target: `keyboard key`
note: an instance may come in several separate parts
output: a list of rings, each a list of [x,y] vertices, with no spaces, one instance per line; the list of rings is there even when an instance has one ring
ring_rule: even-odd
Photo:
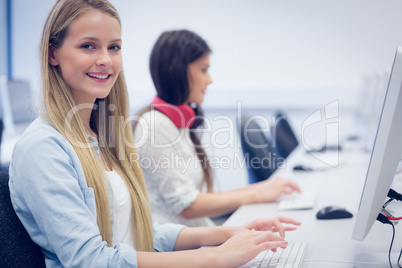
[[[282,200],[280,202],[278,206],[278,210],[292,210],[307,209],[311,209],[314,207],[315,199],[316,194],[312,192],[304,192],[300,194],[298,193],[294,193],[288,196],[287,196]]]
[[[294,242],[289,244],[285,249],[279,248],[274,252],[270,250],[260,253],[257,257],[241,267],[244,268],[258,267],[273,268],[295,268],[300,267],[307,247],[307,242]]]

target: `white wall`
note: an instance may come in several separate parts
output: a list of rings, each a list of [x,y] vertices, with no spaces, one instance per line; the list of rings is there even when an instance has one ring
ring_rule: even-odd
[[[402,45],[402,0],[252,0],[209,0],[197,1],[175,0],[168,1],[158,0],[137,0],[133,1],[111,0],[121,15],[123,27],[123,46],[124,66],[133,112],[145,104],[155,94],[148,70],[148,57],[153,44],[161,32],[165,30],[186,28],[199,33],[212,47],[211,67],[210,71],[214,82],[209,88],[205,105],[211,107],[235,107],[237,100],[243,100],[246,107],[291,107],[322,106],[336,99],[340,100],[340,106],[350,107],[355,104],[364,74],[391,65],[397,45]],[[41,30],[46,16],[54,1],[48,0],[13,0],[13,71],[15,78],[28,79],[37,88],[38,76],[38,46]]]
[[[9,74],[8,73],[7,68],[7,41],[6,43],[7,37],[7,27],[6,4],[6,0],[0,0],[0,52],[0,76]]]
[[[39,44],[44,23],[49,12],[52,6],[56,1],[52,0],[39,0],[35,1],[25,0],[12,0],[12,17],[11,21],[12,27],[12,58],[13,62],[12,67],[13,79],[30,81],[33,88],[38,89],[39,76],[40,72],[39,53]]]

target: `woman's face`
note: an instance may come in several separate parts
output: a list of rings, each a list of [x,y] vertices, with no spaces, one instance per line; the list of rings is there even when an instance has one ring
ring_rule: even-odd
[[[188,71],[188,76],[190,93],[186,103],[194,103],[198,105],[201,105],[204,99],[204,95],[206,94],[207,86],[212,83],[212,81],[208,71],[209,67],[209,54],[204,56],[189,64]]]
[[[104,98],[108,95],[118,76],[122,67],[121,47],[122,43],[121,36],[121,28],[119,22],[109,14],[93,9],[81,15],[70,24],[68,33],[63,42],[61,47],[53,51],[49,58],[50,64],[54,66],[59,66],[63,77],[65,81],[70,88],[76,104],[89,103],[94,103],[97,98]]]

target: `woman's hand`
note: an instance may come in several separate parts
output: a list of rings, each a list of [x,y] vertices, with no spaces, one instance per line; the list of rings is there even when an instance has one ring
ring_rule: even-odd
[[[274,251],[279,247],[286,248],[287,244],[283,237],[275,234],[271,231],[262,231],[250,230],[246,229],[241,232],[230,238],[225,243],[214,249],[216,256],[220,256],[217,259],[216,267],[237,267],[241,265],[246,263],[258,255],[262,251],[270,249]]]
[[[294,219],[279,216],[274,218],[264,219],[257,219],[243,225],[233,228],[233,236],[220,246],[215,249],[219,251],[219,256],[221,256],[222,262],[220,267],[237,267],[248,262],[261,252],[269,249],[275,251],[277,247],[286,248],[288,243],[284,240],[286,231],[290,231],[295,230],[297,225],[298,226],[302,224]],[[288,225],[282,225],[284,224],[290,224]]]
[[[246,224],[234,228],[234,235],[241,232],[245,230],[268,231],[275,232],[279,233],[280,236],[284,238],[286,231],[292,231],[296,229],[296,226],[300,226],[302,223],[294,219],[280,216],[272,218],[264,219],[256,219]],[[286,225],[282,225],[285,223]]]
[[[253,191],[254,197],[255,199],[253,203],[272,202],[279,198],[283,194],[290,194],[294,191],[301,192],[300,188],[294,181],[280,178],[272,178],[250,185],[249,189]]]

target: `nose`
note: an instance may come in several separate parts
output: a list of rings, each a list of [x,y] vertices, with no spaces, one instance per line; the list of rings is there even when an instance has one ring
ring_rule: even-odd
[[[107,49],[103,49],[101,50],[100,51],[99,56],[96,63],[98,64],[96,65],[108,67],[112,65],[112,60]]]
[[[209,73],[208,74],[207,81],[207,85],[211,84],[213,82]]]

